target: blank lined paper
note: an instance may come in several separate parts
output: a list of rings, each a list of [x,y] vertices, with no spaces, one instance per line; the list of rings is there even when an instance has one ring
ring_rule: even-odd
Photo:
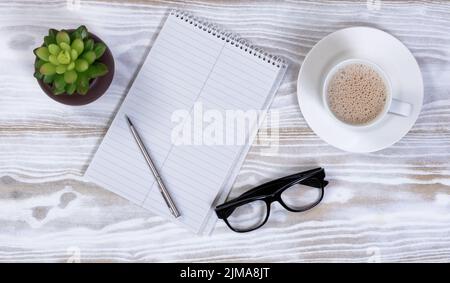
[[[134,83],[85,174],[88,179],[123,197],[128,199],[141,206],[182,224],[196,233],[209,233],[213,227],[215,216],[212,209],[227,196],[255,134],[258,126],[256,120],[247,134],[246,143],[218,144],[202,142],[201,137],[192,136],[193,144],[174,144],[171,138],[176,123],[172,120],[175,111],[184,111],[193,117],[196,105],[201,105],[203,113],[212,110],[225,116],[226,110],[267,110],[285,71],[285,67],[271,64],[264,58],[250,54],[251,50],[247,47],[237,47],[231,39],[218,32],[212,32],[199,22],[173,11],[168,17]],[[124,114],[129,116],[143,140],[164,182],[181,214],[177,220],[173,219],[158,189],[157,184],[127,126]],[[181,122],[191,124],[193,133],[203,132],[193,130],[194,126],[192,119]],[[200,127],[208,127],[203,122]]]

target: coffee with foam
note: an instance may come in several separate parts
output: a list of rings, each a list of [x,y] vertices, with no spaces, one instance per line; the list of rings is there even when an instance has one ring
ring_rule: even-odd
[[[370,66],[360,63],[354,63],[342,67],[336,71],[329,81],[328,86],[326,91],[328,107],[338,119],[345,123],[352,125],[365,125],[375,120],[384,110],[388,97],[388,89],[382,76],[374,69]]]

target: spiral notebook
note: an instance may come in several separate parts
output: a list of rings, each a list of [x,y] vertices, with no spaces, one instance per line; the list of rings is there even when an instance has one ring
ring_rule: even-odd
[[[208,233],[213,229],[216,219],[214,207],[226,199],[245,157],[286,70],[286,63],[280,58],[266,53],[246,41],[224,31],[213,25],[184,12],[172,11],[167,18],[140,71],[85,174],[89,180],[141,206],[180,224],[197,233]],[[235,139],[230,143],[230,136],[237,133],[216,131],[224,139],[207,140],[204,130],[211,126],[211,117],[199,120],[198,115],[211,116],[223,115],[224,121],[229,110],[248,112],[257,110],[259,115],[247,128],[251,129],[245,135],[245,143],[240,143]],[[172,217],[158,189],[157,184],[127,126],[125,114],[132,119],[182,216],[176,219]]]

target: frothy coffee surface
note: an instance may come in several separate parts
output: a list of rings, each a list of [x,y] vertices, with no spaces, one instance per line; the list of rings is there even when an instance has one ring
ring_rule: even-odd
[[[387,97],[387,88],[383,79],[376,70],[366,64],[355,63],[343,67],[336,72],[329,82],[327,92],[327,96],[328,106],[338,119],[346,123],[354,125],[361,125],[369,123],[376,118],[384,109]]]

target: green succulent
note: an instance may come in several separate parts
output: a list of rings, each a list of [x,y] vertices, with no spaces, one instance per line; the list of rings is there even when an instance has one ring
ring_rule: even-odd
[[[109,73],[106,65],[97,61],[104,53],[106,49],[106,45],[89,38],[89,34],[86,26],[80,26],[74,31],[70,33],[64,30],[58,31],[50,28],[48,35],[44,37],[44,44],[33,51],[36,56],[34,76],[45,83],[51,85],[53,94],[57,95],[65,93],[69,95],[76,93],[84,95],[88,92],[91,80]]]

